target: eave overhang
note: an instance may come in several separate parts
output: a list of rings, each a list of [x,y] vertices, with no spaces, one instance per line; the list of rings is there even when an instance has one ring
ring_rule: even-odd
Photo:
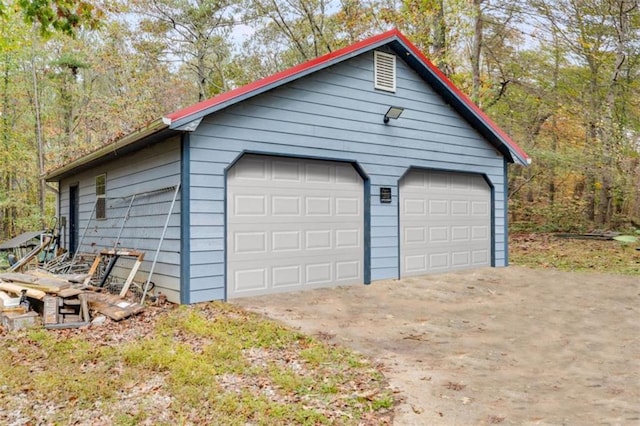
[[[45,180],[51,182],[60,180],[68,176],[82,171],[137,150],[171,136],[180,132],[177,130],[170,129],[168,125],[164,123],[162,119],[158,119],[141,129],[127,135],[86,155],[68,163],[61,167],[51,171],[44,175]]]

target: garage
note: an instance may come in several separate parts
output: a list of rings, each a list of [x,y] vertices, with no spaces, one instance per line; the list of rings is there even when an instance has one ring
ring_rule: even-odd
[[[107,207],[107,221],[90,219],[102,194],[111,199],[178,186],[180,190],[169,222],[156,201],[144,198],[146,227],[161,230],[139,243],[162,248],[154,274],[155,285],[171,302],[187,304],[348,284],[374,284],[381,280],[480,266],[508,266],[508,164],[529,165],[528,155],[397,30],[391,30],[160,117],[146,126],[47,174],[47,180],[59,186],[58,215],[77,222],[77,229],[91,228],[82,242],[91,252],[112,248],[103,241],[119,239],[119,227],[109,226],[124,215],[125,209]],[[141,266],[138,279],[143,281],[152,267],[151,259]],[[66,241],[72,241],[72,227],[61,230]],[[78,218],[72,210],[74,197],[78,198]]]
[[[244,156],[229,170],[227,178],[227,280],[228,298],[363,282],[364,264],[364,195],[363,180],[351,164],[336,162],[249,154]]]
[[[410,170],[400,183],[401,273],[403,277],[475,267],[491,266],[491,189],[483,177],[477,174],[459,173],[422,170]]]

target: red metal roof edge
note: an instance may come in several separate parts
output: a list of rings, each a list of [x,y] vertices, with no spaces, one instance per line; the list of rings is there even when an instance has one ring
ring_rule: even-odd
[[[328,62],[348,55],[387,39],[391,39],[396,36],[401,35],[397,29],[393,29],[343,48],[316,58],[240,87],[213,97],[167,115],[165,118],[172,122],[177,121],[212,107],[278,82],[297,75],[320,66]]]
[[[410,41],[398,29],[393,29],[316,58],[227,92],[221,94],[166,115],[163,120],[168,124],[184,119],[213,107],[235,99],[305,72],[310,71],[327,63],[375,45],[386,40],[390,41],[396,38],[400,40],[411,52],[418,59],[459,99],[474,113],[513,151],[526,163],[530,163],[530,158],[522,148],[516,143],[466,95],[454,85],[452,81],[447,77]]]
[[[450,90],[479,117],[493,131],[512,149],[528,163],[530,162],[530,158],[522,148],[508,135],[483,111],[465,94],[438,68],[410,41],[401,33],[397,30],[396,36],[411,50],[412,54],[421,60],[447,87]]]

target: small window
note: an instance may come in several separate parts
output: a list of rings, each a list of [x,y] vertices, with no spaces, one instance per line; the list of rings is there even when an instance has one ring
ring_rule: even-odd
[[[106,219],[106,174],[96,176],[95,181],[96,189],[96,205],[95,209],[96,219]]]
[[[375,51],[374,54],[374,88],[391,92],[396,92],[396,56],[391,54]]]

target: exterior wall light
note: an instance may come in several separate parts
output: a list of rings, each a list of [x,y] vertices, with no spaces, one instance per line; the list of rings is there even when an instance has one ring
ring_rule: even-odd
[[[385,114],[384,117],[384,124],[388,123],[390,119],[397,119],[400,117],[404,110],[404,108],[391,106]]]

